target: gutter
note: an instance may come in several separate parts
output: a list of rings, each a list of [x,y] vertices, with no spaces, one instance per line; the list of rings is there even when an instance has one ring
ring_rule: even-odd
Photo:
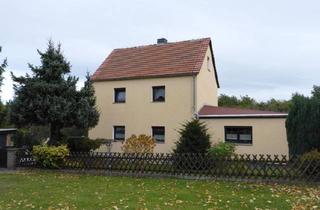
[[[199,118],[285,118],[289,115],[287,114],[227,114],[223,115],[199,115]]]

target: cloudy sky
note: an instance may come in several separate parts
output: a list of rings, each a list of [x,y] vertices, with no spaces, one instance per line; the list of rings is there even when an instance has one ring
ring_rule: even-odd
[[[170,41],[176,41],[208,37],[212,38],[218,73],[221,86],[220,92],[239,96],[247,94],[259,100],[267,100],[271,98],[286,99],[290,98],[293,92],[308,94],[314,84],[320,85],[320,2],[308,0],[301,1],[289,0],[235,0],[231,1],[211,0],[178,1],[170,0],[153,1],[147,0],[134,1],[80,0],[54,0],[49,1],[35,0],[9,0],[0,0],[0,44],[3,48],[0,58],[7,57],[9,66],[5,76],[5,84],[2,88],[1,99],[10,100],[13,94],[9,71],[17,75],[25,74],[28,70],[27,63],[39,64],[39,57],[35,49],[45,50],[48,39],[52,38],[55,42],[61,42],[65,55],[72,64],[72,74],[79,76],[83,81],[86,71],[93,73],[113,48],[127,47],[155,43],[157,38],[165,37]]]

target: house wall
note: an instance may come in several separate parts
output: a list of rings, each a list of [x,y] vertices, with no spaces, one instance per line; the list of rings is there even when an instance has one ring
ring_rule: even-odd
[[[212,142],[213,144],[225,140],[224,126],[252,126],[252,133],[253,143],[246,145],[236,144],[236,153],[241,154],[278,154],[288,155],[288,146],[286,133],[285,122],[285,118],[239,118],[219,119],[216,118],[212,119],[200,119],[207,124],[208,131],[211,135]]]
[[[100,138],[113,139],[113,125],[121,125],[125,126],[125,137],[127,138],[134,134],[138,135],[143,134],[151,135],[151,126],[165,126],[165,143],[158,143],[154,152],[170,152],[174,146],[174,141],[178,140],[178,135],[177,130],[184,121],[191,119],[192,115],[192,76],[184,77],[141,79],[118,81],[114,81],[94,82],[95,93],[97,98],[97,105],[100,112],[100,119],[98,125],[88,132],[91,139]],[[160,86],[165,85],[165,102],[152,102],[152,86]],[[114,88],[122,88],[126,87],[126,103],[117,104],[113,103],[114,97]],[[111,152],[121,152],[121,142],[113,142]],[[107,148],[101,146],[100,151],[107,151]]]
[[[208,47],[201,69],[199,73],[196,78],[196,110],[199,111],[203,106],[204,105],[208,105],[217,106],[218,104],[218,90],[214,67],[210,47]],[[208,63],[207,59],[209,56],[209,66],[210,72],[208,69]]]

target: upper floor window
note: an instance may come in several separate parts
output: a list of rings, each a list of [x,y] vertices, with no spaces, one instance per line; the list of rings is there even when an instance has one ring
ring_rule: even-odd
[[[115,88],[114,91],[114,102],[117,103],[125,103],[126,101],[126,89],[124,88]]]
[[[164,142],[165,140],[165,127],[161,126],[153,126],[152,129],[152,137],[158,142]]]
[[[113,134],[114,140],[125,140],[125,126],[113,126],[114,132],[113,130]]]
[[[210,64],[210,57],[208,55],[207,60],[207,70],[210,71],[211,71]]]
[[[156,102],[164,102],[165,100],[165,86],[154,86],[153,89],[153,101]]]
[[[235,143],[239,143],[252,144],[252,127],[250,126],[225,126],[225,140],[226,142]]]

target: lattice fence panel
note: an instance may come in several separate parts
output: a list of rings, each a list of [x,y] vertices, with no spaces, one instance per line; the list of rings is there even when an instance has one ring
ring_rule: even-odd
[[[92,170],[99,170],[111,172],[137,174],[189,176],[194,177],[222,178],[231,179],[243,179],[301,181],[305,181],[320,182],[320,160],[303,160],[297,156],[293,156],[289,157],[276,155],[253,155],[249,154],[241,155],[234,155],[230,157],[214,157],[207,154],[196,154],[192,153],[180,154],[171,154],[157,153],[143,154],[121,153],[74,152],[71,152],[66,158],[63,165],[61,165],[61,169]],[[41,168],[41,165],[37,163],[29,152],[22,150],[17,153],[17,166],[22,167],[36,167]]]

